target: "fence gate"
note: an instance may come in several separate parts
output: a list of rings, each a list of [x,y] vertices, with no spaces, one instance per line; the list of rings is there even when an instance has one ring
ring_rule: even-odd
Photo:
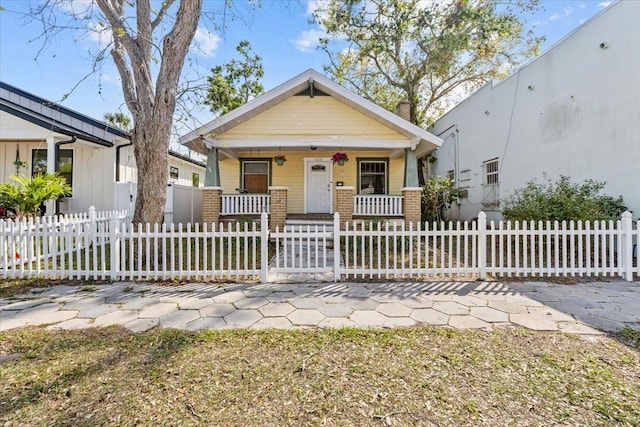
[[[270,249],[269,280],[277,280],[280,276],[291,275],[313,275],[324,280],[335,280],[337,276],[340,263],[338,246],[334,241],[334,225],[286,225],[282,230],[278,229],[269,233],[271,244]]]

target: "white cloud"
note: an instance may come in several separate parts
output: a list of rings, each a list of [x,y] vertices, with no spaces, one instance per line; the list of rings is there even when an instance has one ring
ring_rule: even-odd
[[[605,8],[612,4],[614,2],[612,1],[603,1],[598,4],[600,8]]]
[[[314,14],[318,9],[321,9],[326,5],[322,4],[327,2],[324,0],[308,0],[306,13],[310,16]]]
[[[200,55],[207,57],[211,57],[215,56],[218,47],[222,39],[217,35],[210,32],[205,28],[201,27],[198,27],[195,34],[194,39],[194,44],[199,51]]]
[[[100,76],[102,82],[111,84],[115,84],[119,85],[121,82],[120,76],[115,74],[109,73],[101,73]]]
[[[90,21],[87,26],[88,33],[87,38],[90,41],[96,42],[101,49],[104,48],[113,42],[113,35],[111,30],[109,26],[104,24],[100,20],[99,22]]]
[[[567,7],[560,13],[556,13],[550,16],[549,20],[555,20],[568,17],[569,16],[574,12],[573,8],[569,7]]]
[[[302,52],[312,52],[319,43],[319,38],[326,36],[325,32],[321,30],[306,30],[301,32],[299,36],[293,42],[296,49]]]
[[[89,14],[93,9],[93,0],[63,0],[57,5],[61,8],[67,12],[75,17],[81,18]]]

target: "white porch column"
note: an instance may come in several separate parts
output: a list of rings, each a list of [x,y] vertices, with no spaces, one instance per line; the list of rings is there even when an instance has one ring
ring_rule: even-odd
[[[53,136],[49,135],[46,139],[47,145],[47,173],[55,173],[55,158],[56,142]],[[50,200],[45,203],[47,215],[55,215],[55,200]],[[33,171],[30,172],[33,173]]]
[[[55,141],[53,136],[48,136],[46,140],[47,142],[47,173],[51,173],[55,172]]]

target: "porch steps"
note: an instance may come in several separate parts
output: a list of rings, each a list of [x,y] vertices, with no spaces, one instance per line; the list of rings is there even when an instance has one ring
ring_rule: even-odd
[[[324,225],[327,232],[333,232],[333,220],[323,220],[301,219],[290,219],[288,218],[285,223],[285,230],[291,230],[295,229],[296,231],[301,230],[307,230],[307,228],[310,230],[315,231],[317,225],[318,231],[321,231]]]

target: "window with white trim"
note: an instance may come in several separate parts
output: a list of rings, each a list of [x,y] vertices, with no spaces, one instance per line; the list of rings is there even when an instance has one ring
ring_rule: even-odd
[[[260,194],[264,194],[268,193],[271,160],[241,160],[241,187],[249,193]]]
[[[360,194],[387,194],[388,190],[388,162],[385,158],[380,160],[358,160],[358,181],[359,185],[358,192]]]
[[[497,157],[483,162],[482,166],[483,172],[483,194],[482,207],[483,209],[492,210],[498,209],[500,204],[499,195],[499,161]]]

